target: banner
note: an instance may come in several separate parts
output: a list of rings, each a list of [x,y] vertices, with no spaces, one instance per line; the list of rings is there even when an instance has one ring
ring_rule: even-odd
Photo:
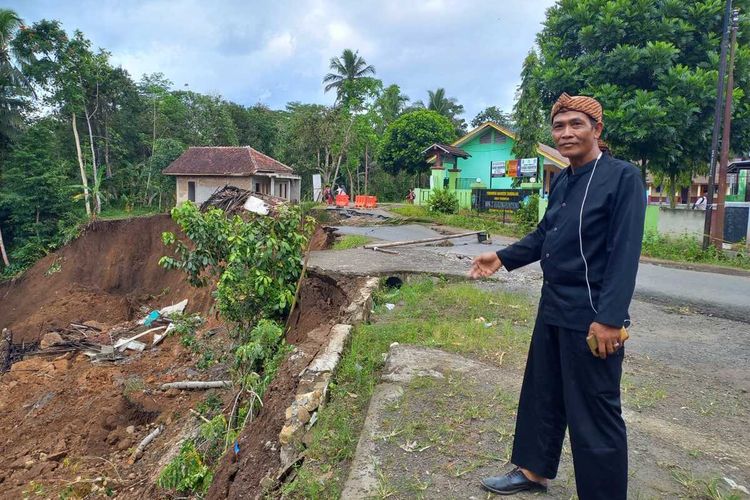
[[[519,161],[517,159],[514,159],[506,161],[506,175],[509,177],[518,177],[518,165]]]
[[[491,178],[504,177],[506,173],[505,161],[492,161],[491,164]]]
[[[520,160],[520,177],[536,177],[538,172],[538,158],[525,158]]]
[[[534,190],[506,189],[474,189],[472,192],[472,209],[482,212],[488,212],[499,215],[511,215],[520,208],[521,204],[526,198],[534,193]]]

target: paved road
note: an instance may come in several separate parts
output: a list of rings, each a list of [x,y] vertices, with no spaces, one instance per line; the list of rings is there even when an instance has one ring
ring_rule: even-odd
[[[636,288],[636,298],[644,300],[673,304],[679,307],[685,306],[702,313],[739,321],[750,323],[750,277],[721,274],[665,267],[646,263],[641,263]],[[353,227],[343,226],[337,229],[344,234],[359,234],[366,235],[376,240],[399,241],[433,237],[441,235],[437,231],[421,225]],[[453,247],[423,246],[423,250],[443,254],[451,254],[465,256],[473,256],[488,250],[488,245],[478,243],[474,237],[452,240]],[[513,242],[512,238],[494,237],[494,245],[490,248],[501,248]],[[525,268],[528,273],[541,273],[541,269],[537,262]]]

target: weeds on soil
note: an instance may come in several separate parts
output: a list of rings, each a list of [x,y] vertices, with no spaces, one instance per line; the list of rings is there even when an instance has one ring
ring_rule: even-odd
[[[531,331],[533,304],[525,297],[484,291],[471,284],[453,284],[426,279],[397,289],[387,289],[376,292],[374,313],[371,324],[358,326],[354,329],[350,349],[343,357],[331,389],[331,400],[320,413],[305,460],[294,481],[284,486],[284,494],[291,498],[338,498],[345,481],[343,464],[353,457],[369,399],[378,380],[378,373],[384,362],[384,356],[392,342],[429,346],[472,355],[497,364],[510,363],[520,366],[523,362]],[[396,304],[395,310],[390,311],[385,307],[386,303]]]
[[[333,250],[341,250],[355,248],[360,247],[368,243],[371,240],[367,237],[362,235],[345,235],[340,239],[332,246]]]

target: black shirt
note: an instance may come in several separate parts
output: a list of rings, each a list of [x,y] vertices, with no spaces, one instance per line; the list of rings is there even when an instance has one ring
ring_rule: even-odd
[[[640,172],[637,167],[604,153],[600,159],[574,169],[570,167],[561,172],[553,182],[546,212],[537,229],[518,242],[496,252],[508,272],[540,259],[544,277],[540,306],[544,323],[580,330],[587,330],[593,321],[617,327],[629,324],[628,308],[633,294],[642,242],[646,201]]]

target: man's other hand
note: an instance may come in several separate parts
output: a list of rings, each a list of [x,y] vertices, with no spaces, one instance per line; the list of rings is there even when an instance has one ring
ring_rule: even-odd
[[[607,355],[610,355],[617,351],[621,346],[620,337],[621,328],[614,327],[596,322],[593,322],[590,326],[588,335],[596,337],[597,343],[598,356],[602,359],[606,359]]]
[[[501,261],[495,252],[486,252],[477,256],[473,261],[472,266],[469,272],[469,277],[472,279],[477,279],[490,276],[499,270],[502,265]]]

